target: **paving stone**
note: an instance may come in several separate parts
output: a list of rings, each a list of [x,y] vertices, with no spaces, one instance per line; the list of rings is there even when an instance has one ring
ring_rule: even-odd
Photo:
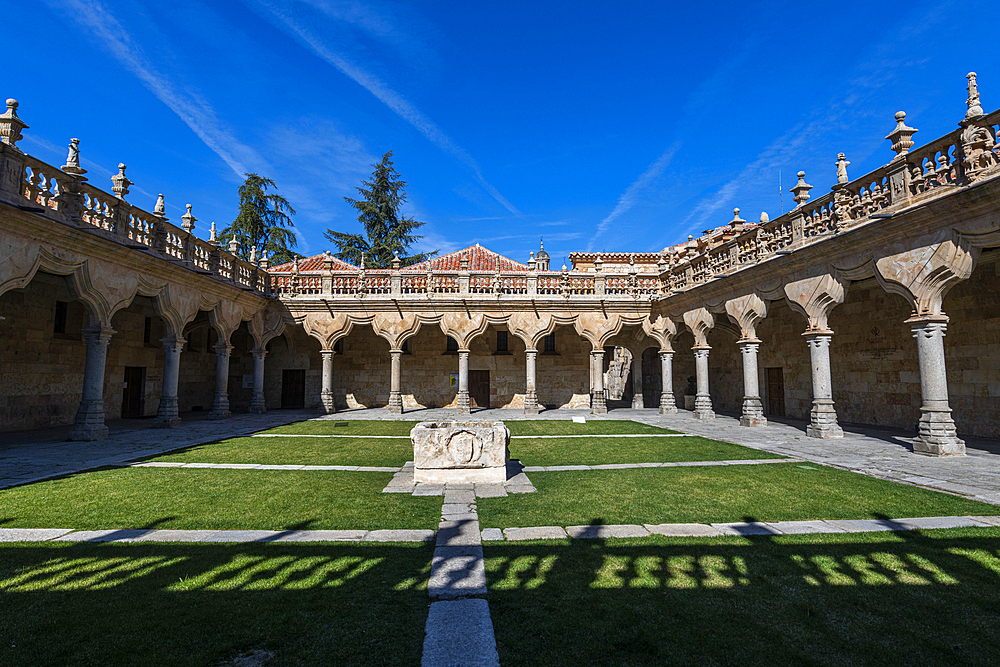
[[[493,628],[487,601],[482,599],[466,599],[464,600],[438,601],[431,604],[426,624],[421,667],[500,667]]]
[[[364,472],[394,472],[400,469],[397,467],[375,466],[370,466],[366,467],[362,466],[358,466],[356,470]]]
[[[149,532],[135,539],[136,542],[207,542],[211,536],[219,532],[214,530],[182,530],[162,529]]]
[[[534,493],[538,490],[532,485],[509,485],[505,488],[509,494],[521,494]]]
[[[284,531],[248,530],[226,530],[222,531],[217,531],[206,539],[207,542],[229,542],[238,543],[261,542],[270,542],[275,541]]]
[[[124,529],[120,530],[101,530],[79,531],[71,532],[55,539],[54,541],[79,542],[102,542],[125,541],[132,541],[152,531],[139,529]]]
[[[521,485],[531,485],[530,479],[522,472],[508,478],[504,484],[508,487],[512,486]]]
[[[428,593],[432,599],[444,599],[487,594],[486,579],[482,546],[450,546],[436,548],[432,560],[431,576],[428,585]]]
[[[437,547],[454,546],[475,546],[481,543],[480,529],[478,519],[471,520],[444,520],[439,523],[436,542]]]
[[[966,518],[991,526],[1000,526],[1000,516],[971,516]]]
[[[577,471],[590,470],[591,468],[590,466],[582,465],[564,465],[560,466],[547,466],[543,469],[547,472],[558,471]]]
[[[274,541],[281,542],[320,542],[331,541],[335,542],[346,541],[362,541],[369,532],[364,530],[308,530],[306,531],[289,531],[285,534],[279,537]]]
[[[184,465],[184,462],[154,462],[150,462],[134,463],[130,465],[133,467],[180,467]]]
[[[544,466],[526,466],[523,468],[523,472],[544,472],[547,468]]]
[[[547,527],[506,528],[502,531],[505,537],[509,541],[517,541],[541,539],[561,539],[567,537],[566,531],[562,527],[552,526]]]
[[[929,517],[898,519],[895,522],[907,528],[916,530],[931,529],[962,528],[967,527],[983,527],[989,524],[975,520],[969,517],[951,516],[952,517]]]
[[[444,503],[442,506],[441,513],[443,516],[452,515],[462,515],[470,513],[475,514],[475,505],[467,503]]]
[[[267,465],[262,465],[260,469],[271,470],[301,470],[306,466],[300,465],[273,465],[269,464]]]
[[[413,496],[439,496],[444,495],[444,487],[439,485],[422,485],[416,485],[413,491]]]
[[[451,491],[474,490],[474,483],[447,483],[445,486],[447,491]]]
[[[636,525],[588,525],[586,526],[570,526],[566,527],[566,533],[571,537],[577,539],[627,538],[649,536],[649,531],[642,526]]]
[[[462,490],[453,490],[450,488],[446,488],[444,492],[444,504],[473,504],[476,500],[476,495],[474,489]]]
[[[485,498],[506,497],[508,493],[503,483],[481,483],[475,485],[475,493],[477,497]]]
[[[432,541],[435,535],[435,531],[422,529],[384,529],[380,530],[373,530],[366,533],[364,540],[372,542],[423,542]]]
[[[46,541],[54,539],[71,532],[71,529],[29,529],[7,528],[0,528],[0,543],[9,542],[33,542]]]
[[[406,493],[413,494],[415,487],[413,486],[407,486],[401,485],[393,486],[391,485],[386,487],[381,491],[384,493]]]
[[[709,525],[693,523],[669,523],[665,524],[645,524],[644,526],[651,534],[655,534],[667,536],[687,537],[718,536],[722,534],[717,528]]]
[[[504,539],[503,533],[501,529],[495,528],[488,528],[482,530],[482,541],[503,541]]]
[[[826,522],[841,528],[847,532],[870,532],[887,531],[906,530],[906,527],[892,520],[880,520],[826,520]]]
[[[598,470],[621,469],[630,469],[637,468],[640,466],[637,464],[602,464],[598,465],[589,466],[591,470]]]
[[[830,523],[820,520],[804,520],[802,521],[789,521],[765,522],[765,524],[784,534],[809,534],[832,533],[841,533],[845,531]]]
[[[749,536],[770,535],[781,534],[776,530],[765,523],[755,522],[736,522],[732,523],[713,523],[711,525],[719,530],[724,535],[734,535]]]
[[[205,468],[207,469],[217,467],[217,464],[209,463],[204,463],[192,462],[182,464],[182,467],[189,468]]]

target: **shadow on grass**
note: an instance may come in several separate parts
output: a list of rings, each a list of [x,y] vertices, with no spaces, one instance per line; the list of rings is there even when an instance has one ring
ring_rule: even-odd
[[[134,544],[0,545],[0,665],[148,665],[153,651],[156,665],[213,665],[223,658],[258,648],[273,653],[281,664],[419,665],[428,603],[426,588],[432,549],[431,545],[241,544]]]
[[[634,540],[577,540],[554,543],[487,543],[485,549],[490,605],[502,665],[521,665],[862,664],[995,665],[995,647],[1000,634],[1000,529],[961,529],[948,531],[709,538],[646,538]]]

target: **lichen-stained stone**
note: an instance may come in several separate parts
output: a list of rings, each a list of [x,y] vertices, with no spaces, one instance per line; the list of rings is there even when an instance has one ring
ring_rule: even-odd
[[[508,446],[510,433],[503,422],[464,421],[460,422],[420,422],[411,431],[411,438],[414,448],[414,480],[427,483],[502,482],[506,479],[506,463],[509,458]]]

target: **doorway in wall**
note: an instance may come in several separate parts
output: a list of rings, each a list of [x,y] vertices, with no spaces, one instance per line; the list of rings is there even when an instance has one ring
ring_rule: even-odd
[[[284,369],[282,372],[282,381],[281,408],[305,408],[305,369]]]
[[[767,395],[767,409],[769,415],[778,416],[785,416],[784,388],[783,381],[783,370],[780,366],[776,368],[767,368],[766,373]]]
[[[487,370],[469,370],[468,375],[469,389],[470,399],[473,407],[486,408],[490,407],[490,372]]]
[[[145,379],[146,367],[131,367],[125,366],[124,371],[123,394],[121,413],[122,418],[139,418],[143,416],[144,410]]]

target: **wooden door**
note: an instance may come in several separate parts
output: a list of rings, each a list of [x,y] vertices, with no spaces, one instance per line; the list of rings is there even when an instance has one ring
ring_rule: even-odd
[[[767,368],[767,396],[768,400],[767,405],[768,414],[775,416],[785,416],[783,376],[782,368],[779,367],[775,368]]]
[[[468,373],[469,391],[471,402],[473,407],[488,408],[490,404],[490,379],[488,370],[470,370]]]
[[[122,418],[138,418],[143,416],[144,409],[145,367],[126,367],[124,369],[124,376],[122,406],[121,414]]]
[[[282,373],[282,383],[281,408],[305,408],[305,370],[301,369],[284,369]]]

